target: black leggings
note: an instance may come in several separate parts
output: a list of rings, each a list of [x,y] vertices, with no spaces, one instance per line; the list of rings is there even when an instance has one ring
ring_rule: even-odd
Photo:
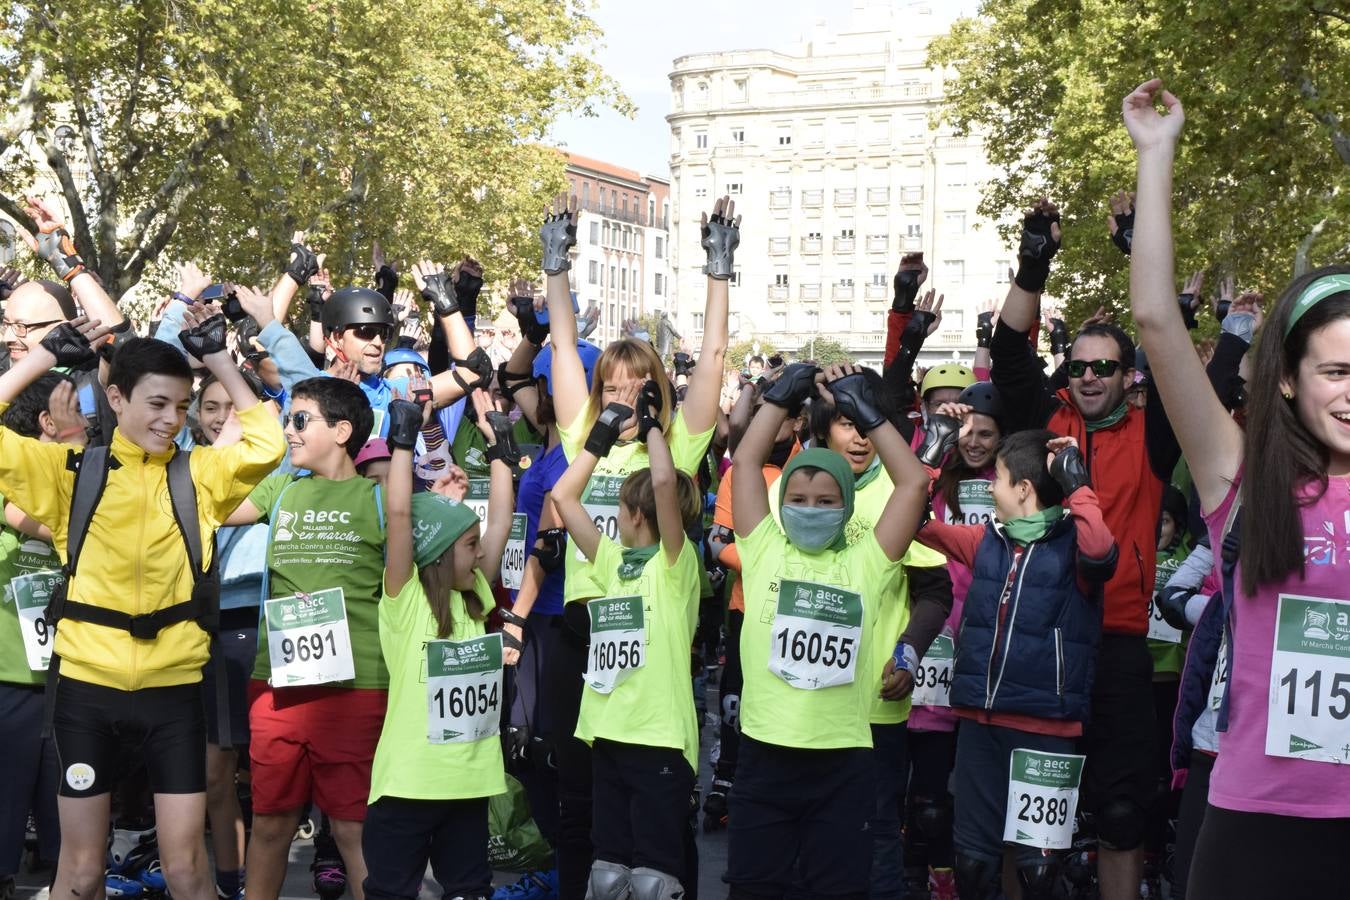
[[[1343,897],[1346,893],[1346,874],[1336,863],[1342,848],[1350,846],[1350,819],[1303,819],[1294,817],[1234,811],[1208,805],[1201,829],[1186,891],[1187,900],[1260,900],[1277,897],[1322,898]]]
[[[589,620],[585,604],[570,603],[565,607],[559,638],[545,664],[543,703],[552,712],[553,740],[558,768],[558,791],[559,811],[556,846],[561,900],[584,900],[593,855],[591,836],[592,800],[592,764],[590,746],[575,737],[589,644]]]

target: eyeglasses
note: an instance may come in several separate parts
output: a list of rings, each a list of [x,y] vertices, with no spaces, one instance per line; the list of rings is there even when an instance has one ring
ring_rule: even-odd
[[[388,326],[376,324],[363,324],[352,326],[349,329],[358,339],[369,342],[374,341],[377,337],[387,344],[392,333],[391,329]]]
[[[288,424],[293,425],[295,431],[298,433],[305,431],[309,423],[315,420],[319,420],[323,421],[331,427],[337,424],[339,420],[326,418],[304,411],[289,414],[282,417],[283,428]]]
[[[61,319],[29,323],[6,320],[0,320],[0,328],[7,330],[12,330],[16,336],[21,338],[26,337],[31,330],[37,329],[56,324],[65,320]]]
[[[1069,377],[1077,379],[1084,376],[1089,367],[1098,378],[1105,378],[1111,376],[1120,368],[1121,364],[1118,360],[1099,359],[1090,361],[1082,360],[1072,360],[1067,363],[1067,370]]]

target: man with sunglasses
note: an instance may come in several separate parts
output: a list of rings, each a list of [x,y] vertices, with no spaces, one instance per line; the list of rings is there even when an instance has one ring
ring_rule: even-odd
[[[1001,311],[990,347],[993,382],[1005,399],[1005,425],[1009,431],[1043,427],[1078,440],[1108,527],[1119,548],[1120,560],[1114,576],[1104,586],[1103,629],[1091,702],[1091,716],[1079,750],[1087,756],[1082,788],[1083,809],[1096,814],[1100,846],[1098,865],[1103,900],[1139,896],[1146,812],[1154,790],[1151,769],[1154,724],[1151,660],[1145,639],[1155,567],[1156,527],[1165,485],[1181,454],[1153,385],[1145,385],[1151,397],[1141,410],[1126,403],[1126,389],[1135,382],[1135,348],[1126,333],[1111,323],[1085,325],[1070,345],[1067,360],[1068,388],[1054,391],[1028,336],[1035,324],[1051,260],[1060,245],[1059,213],[1054,205],[1044,199],[1026,213],[1019,252],[1019,269]]]

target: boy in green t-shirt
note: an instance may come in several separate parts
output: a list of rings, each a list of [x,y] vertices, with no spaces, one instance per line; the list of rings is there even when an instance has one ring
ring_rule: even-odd
[[[316,377],[296,383],[284,431],[295,467],[310,470],[307,476],[277,475],[263,481],[225,524],[269,523],[271,528],[258,646],[250,692],[253,829],[247,852],[245,893],[257,898],[277,898],[282,885],[294,831],[311,798],[328,815],[357,900],[361,900],[365,867],[361,851],[361,832],[369,793],[372,763],[386,708],[388,676],[380,651],[378,617],[384,567],[385,529],[377,484],[356,474],[354,460],[373,427],[373,413],[365,394],[355,384],[335,377]]]
[[[811,365],[790,366],[773,386],[736,450],[734,466],[753,472],[765,464],[781,422],[816,390],[873,443],[895,486],[872,530],[850,546],[845,538],[854,503],[854,475],[843,455],[816,447],[793,456],[774,488],[780,492],[783,531],[774,523],[763,478],[735,479],[732,486],[735,533],[742,563],[746,607],[741,642],[744,684],[741,700],[742,739],[736,780],[730,798],[728,869],[731,896],[781,896],[800,879],[810,896],[867,894],[872,851],[866,824],[874,809],[875,765],[869,721],[878,691],[893,692],[905,673],[881,674],[873,643],[894,637],[878,633],[883,604],[898,602],[893,586],[925,505],[927,475],[900,435],[886,419],[867,381],[854,366],[833,366],[821,377]]]
[[[697,770],[698,730],[692,694],[687,690],[689,654],[698,612],[700,557],[685,531],[701,517],[701,497],[691,477],[677,470],[654,407],[641,399],[657,392],[650,380],[639,394],[638,381],[625,384],[597,419],[583,447],[552,489],[554,502],[576,548],[587,557],[601,595],[586,602],[590,621],[590,647],[576,735],[593,747],[592,839],[595,851],[587,897],[622,897],[630,888],[634,897],[679,897],[691,873],[686,872],[683,835]],[[635,423],[637,439],[645,443],[650,466],[628,474],[619,490],[617,521],[621,545],[601,532],[580,499],[597,463]]]

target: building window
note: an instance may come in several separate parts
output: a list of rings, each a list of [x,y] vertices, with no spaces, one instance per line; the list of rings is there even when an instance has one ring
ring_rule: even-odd
[[[706,198],[708,195],[708,187],[705,179],[699,178],[694,181],[694,194],[695,198]]]
[[[871,278],[871,284],[877,286],[886,286],[888,278],[887,274],[883,273],[874,273]]]
[[[788,287],[788,273],[777,273],[775,276],[775,286],[780,287]]]
[[[811,332],[816,332],[819,328],[819,313],[814,310],[809,310],[805,312],[806,331]]]
[[[658,235],[655,239],[655,249],[654,247],[655,257],[659,259],[664,258],[664,238]]]
[[[625,250],[629,248],[629,238],[630,234],[629,230],[626,228],[622,230],[621,237],[621,248]]]
[[[849,277],[841,277],[838,282],[840,287],[846,287],[850,288],[854,286],[854,280],[851,276]]]
[[[856,120],[844,120],[839,122],[836,134],[836,140],[838,144],[847,145],[853,145],[856,141],[856,137],[857,125]]]
[[[848,311],[838,312],[839,331],[847,333],[852,331],[852,314]]]
[[[745,131],[743,127],[739,128],[733,128],[731,131],[732,142],[738,144],[743,144],[745,141]]]
[[[965,279],[965,269],[964,260],[945,260],[943,266],[944,275],[943,280],[948,283],[964,283]]]
[[[661,229],[668,229],[668,225],[670,216],[670,205],[668,201],[663,203],[663,209],[661,225]]]
[[[771,322],[772,330],[778,332],[782,332],[786,331],[786,312],[775,312],[771,314]]]
[[[600,265],[599,272],[599,285],[602,289],[606,286],[605,273],[605,267]]]
[[[639,292],[641,289],[640,267],[635,263],[632,268],[632,287],[634,292]]]
[[[945,166],[946,186],[950,188],[961,188],[967,186],[967,165],[964,163],[952,163]]]
[[[868,121],[867,129],[867,139],[869,144],[882,144],[890,142],[891,123],[889,118],[875,118]]]
[[[733,272],[729,281],[731,286],[739,287],[741,284],[741,270],[739,266],[733,267]]]
[[[654,198],[649,198],[648,203],[648,219],[647,224],[649,227],[655,225],[655,202]]]
[[[851,228],[843,228],[840,232],[840,237],[847,240],[853,240],[855,237],[855,229]]]
[[[663,294],[663,273],[656,273],[654,277],[654,294],[658,296]]]
[[[1012,264],[1010,260],[1006,259],[995,260],[994,282],[1000,284],[1005,284],[1009,283],[1009,271]]]
[[[699,131],[695,133],[695,149],[707,149],[708,145],[708,134],[704,131]]]
[[[609,276],[610,280],[609,284],[611,291],[618,286],[618,275],[617,266],[611,265],[609,268]]]
[[[602,224],[603,230],[603,243],[605,246],[609,246],[611,242],[611,228],[609,222],[607,221]]]
[[[606,189],[602,186],[597,187],[598,205],[597,210],[603,213],[605,206]]]
[[[734,100],[743,101],[747,100],[747,81],[745,78],[733,79],[733,88],[732,95]]]
[[[593,220],[590,224],[590,237],[589,242],[593,245],[598,245],[600,238],[600,223]]]
[[[742,182],[729,182],[726,186],[726,192],[728,195],[737,196],[742,194]]]
[[[947,232],[951,234],[964,234],[966,230],[966,215],[964,211],[949,211],[944,213],[944,227]]]
[[[906,237],[917,238],[922,237],[922,225],[913,223],[906,226]]]
[[[777,144],[780,146],[790,146],[792,142],[791,126],[780,126],[777,133]]]
[[[818,146],[824,143],[824,122],[808,122],[806,126],[806,137],[805,142],[807,146]]]
[[[589,209],[590,203],[590,182],[583,182],[581,188],[581,204],[583,209]]]
[[[620,268],[620,290],[627,291],[628,287],[628,272],[627,268]]]
[[[694,332],[702,332],[704,329],[704,313],[694,313],[692,316],[692,321]]]
[[[590,260],[588,266],[588,283],[594,285],[598,283],[599,277],[599,263],[595,260]]]

